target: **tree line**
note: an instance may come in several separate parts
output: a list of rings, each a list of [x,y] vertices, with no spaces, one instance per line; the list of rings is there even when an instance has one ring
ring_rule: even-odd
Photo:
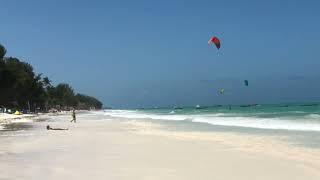
[[[53,86],[50,79],[42,74],[37,74],[29,63],[20,60],[14,57],[6,57],[6,48],[0,44],[0,106],[17,109],[34,111],[38,110],[42,111],[46,111],[52,108],[60,110],[67,110],[72,108],[81,109],[101,109],[103,104],[96,98],[83,94],[75,93],[73,89],[69,84],[63,83]]]

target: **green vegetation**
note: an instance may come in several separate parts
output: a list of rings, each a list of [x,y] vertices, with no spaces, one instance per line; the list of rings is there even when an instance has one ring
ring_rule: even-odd
[[[71,86],[67,84],[59,84],[56,86],[52,86],[50,79],[34,72],[33,67],[29,64],[13,57],[6,57],[6,48],[0,44],[0,106],[4,106],[10,108],[23,109],[33,111],[39,110],[46,111],[51,108],[68,110],[72,108],[83,109],[102,109],[102,103],[98,100],[96,98],[81,94],[76,94]]]

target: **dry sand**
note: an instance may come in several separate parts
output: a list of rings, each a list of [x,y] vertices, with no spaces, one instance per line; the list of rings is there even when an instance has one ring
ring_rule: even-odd
[[[60,122],[50,123],[54,127],[69,127],[70,131],[45,131],[46,123],[37,123],[35,131],[28,136],[22,137],[0,137],[0,179],[29,179],[36,180],[41,179],[56,180],[60,179],[95,180],[175,180],[193,180],[197,179],[206,180],[222,179],[227,180],[287,180],[320,180],[319,151],[292,147],[281,141],[267,138],[224,133],[184,132],[177,132],[167,131],[155,123],[116,121],[83,121],[79,123],[73,124],[66,122]]]

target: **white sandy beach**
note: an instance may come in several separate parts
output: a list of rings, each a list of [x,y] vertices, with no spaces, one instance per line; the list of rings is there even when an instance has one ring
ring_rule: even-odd
[[[178,132],[168,131],[160,125],[156,123],[136,121],[100,120],[89,120],[93,117],[85,115],[79,115],[77,124],[68,123],[70,116],[64,116],[53,122],[41,122],[33,123],[33,129],[26,131],[0,133],[0,179],[53,179],[65,179],[124,180],[131,179],[156,180],[171,179],[169,180],[201,179],[248,180],[252,179],[271,180],[283,179],[298,180],[320,180],[320,154],[318,150],[307,149],[300,147],[293,147],[278,139],[241,135],[232,133],[212,132]],[[62,128],[68,127],[70,131],[48,131],[44,129],[47,124]]]
[[[32,122],[32,121],[31,117],[32,118],[36,117],[36,115],[28,114],[20,115],[8,114],[4,113],[0,113],[0,124],[2,123],[6,123],[23,122]]]

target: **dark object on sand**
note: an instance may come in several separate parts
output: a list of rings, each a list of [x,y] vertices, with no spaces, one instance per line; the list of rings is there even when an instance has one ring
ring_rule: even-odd
[[[65,128],[52,128],[48,125],[46,126],[47,130],[68,130],[68,128],[64,129]]]

